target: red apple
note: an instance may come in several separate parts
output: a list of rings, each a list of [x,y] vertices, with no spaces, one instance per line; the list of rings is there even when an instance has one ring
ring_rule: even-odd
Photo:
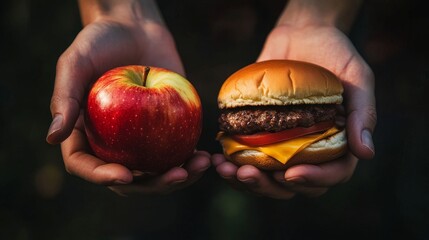
[[[98,79],[92,87],[89,93],[85,115],[85,127],[89,143],[95,155],[106,162],[122,164],[132,170],[154,173],[161,173],[175,166],[179,166],[192,156],[201,133],[202,127],[202,109],[200,99],[195,89],[190,82],[180,75],[169,70],[155,67],[135,66],[125,66],[110,70]]]

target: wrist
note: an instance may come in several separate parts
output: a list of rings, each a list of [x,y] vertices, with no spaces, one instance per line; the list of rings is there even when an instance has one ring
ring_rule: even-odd
[[[79,0],[79,6],[82,22],[84,26],[100,19],[111,19],[123,22],[141,23],[150,22],[164,25],[164,23],[155,1],[151,0]]]
[[[285,8],[276,25],[288,25],[296,28],[313,27],[326,26],[338,28],[342,31],[347,33],[350,29],[359,10],[362,0],[346,0],[348,1],[340,0],[290,0]]]

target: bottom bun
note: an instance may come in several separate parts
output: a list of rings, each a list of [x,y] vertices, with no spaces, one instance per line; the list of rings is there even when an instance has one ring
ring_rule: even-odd
[[[234,153],[230,156],[226,155],[227,159],[237,165],[252,165],[263,170],[284,170],[294,165],[303,164],[317,164],[333,160],[340,157],[346,153],[347,149],[347,142],[345,130],[342,131],[329,137],[329,138],[318,141],[310,145],[290,159],[284,164],[260,151],[254,150],[245,150]]]

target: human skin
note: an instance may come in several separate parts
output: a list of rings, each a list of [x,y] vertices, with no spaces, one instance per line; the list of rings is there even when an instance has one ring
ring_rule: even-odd
[[[83,115],[84,97],[87,93],[92,82],[108,70],[118,66],[135,64],[161,67],[185,75],[184,69],[176,49],[175,43],[160,14],[154,1],[150,0],[123,0],[119,1],[111,0],[80,0],[79,4],[82,22],[84,27],[64,53],[60,57],[57,64],[55,84],[51,102],[51,111],[53,119],[46,140],[52,144],[61,144],[61,150],[66,170],[71,174],[93,183],[105,185],[120,195],[145,194],[163,194],[178,190],[190,185],[199,179],[210,165],[209,154],[204,151],[198,151],[181,167],[175,167],[158,176],[147,176],[140,172],[132,171],[119,164],[107,163],[91,154],[89,148],[83,124]]]
[[[371,69],[354,47],[347,35],[362,1],[356,0],[349,1],[335,0],[291,0],[285,8],[276,25],[267,38],[263,49],[257,61],[273,59],[288,59],[306,61],[320,65],[330,70],[342,80],[345,89],[344,96],[344,111],[347,131],[348,135],[349,151],[345,156],[330,162],[316,165],[305,164],[294,166],[284,171],[278,171],[271,173],[265,172],[249,165],[237,166],[226,160],[222,154],[216,154],[212,156],[212,162],[220,176],[237,188],[252,192],[259,195],[280,199],[289,199],[298,194],[314,197],[324,194],[330,187],[348,181],[352,176],[359,159],[372,159],[375,153],[372,136],[376,123],[376,113],[374,91],[374,77]]]

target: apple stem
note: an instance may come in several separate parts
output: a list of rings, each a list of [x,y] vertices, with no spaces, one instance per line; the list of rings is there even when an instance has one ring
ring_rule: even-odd
[[[143,81],[142,85],[145,86],[146,86],[146,82],[150,69],[150,67],[146,66],[144,72],[143,77]]]

